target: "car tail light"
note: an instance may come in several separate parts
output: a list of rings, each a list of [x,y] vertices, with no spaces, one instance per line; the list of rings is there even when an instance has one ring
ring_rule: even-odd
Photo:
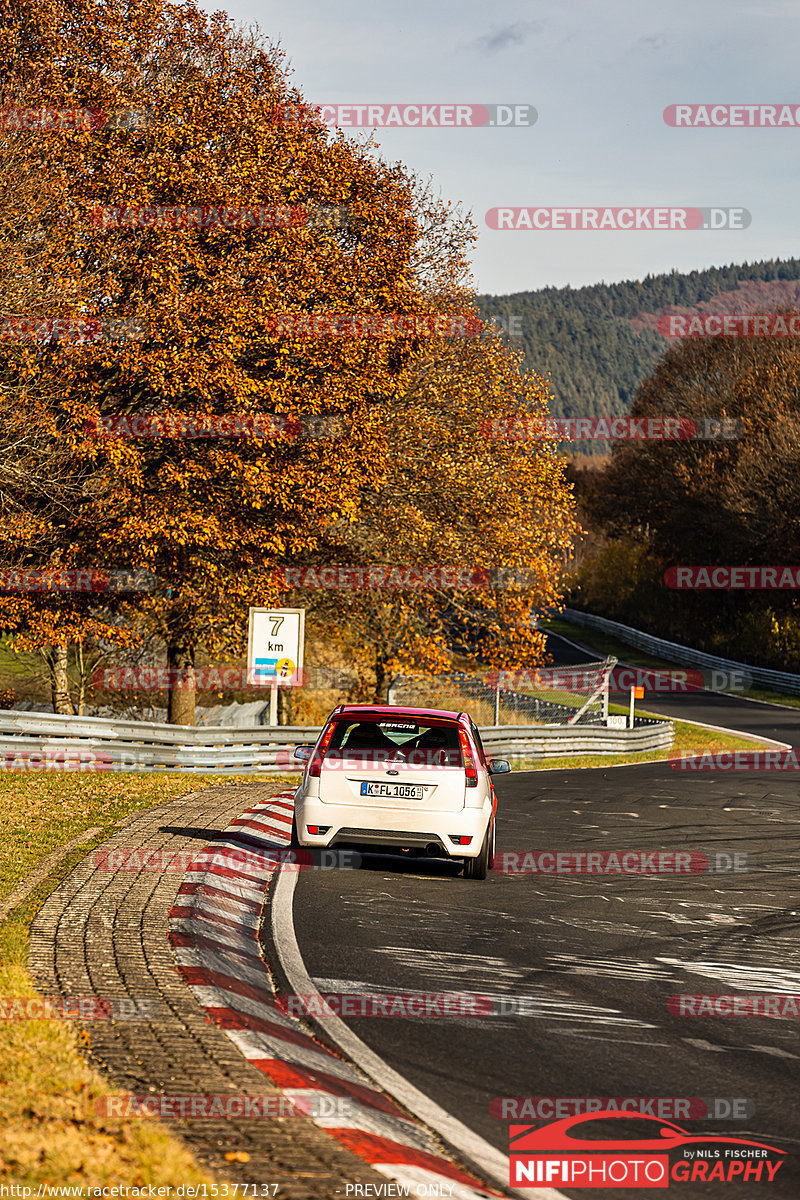
[[[463,728],[459,728],[459,738],[466,774],[466,787],[477,787],[478,783],[478,776],[469,741],[466,732]]]
[[[307,830],[310,835],[317,836],[322,836],[328,832],[331,826],[307,825]]]
[[[454,835],[449,835],[451,841],[457,845],[467,846],[472,840],[472,836]]]
[[[309,777],[314,778],[319,778],[321,771],[321,766],[326,752],[332,738],[335,727],[335,723],[332,722],[325,731],[309,767]]]

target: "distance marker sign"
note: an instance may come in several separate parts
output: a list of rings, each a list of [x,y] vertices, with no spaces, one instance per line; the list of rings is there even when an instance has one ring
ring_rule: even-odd
[[[248,659],[248,683],[254,686],[299,686],[302,682],[302,674],[304,643],[304,609],[280,609],[250,608],[249,614]]]

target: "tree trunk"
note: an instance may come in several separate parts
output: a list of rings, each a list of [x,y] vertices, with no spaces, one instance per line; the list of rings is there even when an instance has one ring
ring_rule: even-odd
[[[375,689],[373,701],[374,704],[383,705],[387,704],[387,697],[386,664],[382,648],[376,648],[375,659]]]
[[[194,667],[194,647],[190,645],[185,637],[177,637],[167,645],[167,656],[170,685],[167,722],[173,724],[195,726],[195,703],[196,697]]]
[[[54,713],[64,715],[74,715],[74,708],[70,694],[68,672],[68,644],[64,643],[55,646],[51,662],[51,688]]]
[[[278,725],[293,725],[294,702],[294,698],[291,694],[291,688],[281,687],[278,692]]]
[[[83,648],[83,641],[79,640],[77,644],[77,651],[76,656],[79,675],[77,715],[83,716],[84,714],[86,691],[86,675]]]

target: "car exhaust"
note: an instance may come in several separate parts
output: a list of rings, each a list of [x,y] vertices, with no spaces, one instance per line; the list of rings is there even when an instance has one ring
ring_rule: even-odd
[[[429,857],[436,857],[441,855],[441,848],[437,843],[431,842],[425,846],[425,854]]]

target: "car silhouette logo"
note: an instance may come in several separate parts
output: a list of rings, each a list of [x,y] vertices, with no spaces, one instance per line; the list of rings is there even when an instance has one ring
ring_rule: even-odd
[[[606,1110],[596,1113],[574,1115],[541,1127],[510,1125],[510,1149],[512,1153],[568,1151],[583,1153],[590,1151],[665,1151],[687,1145],[702,1143],[726,1144],[753,1147],[784,1155],[784,1151],[761,1142],[712,1134],[692,1134],[679,1126],[654,1117],[616,1110]],[[572,1135],[570,1131],[575,1125],[586,1125],[598,1121],[604,1122],[616,1119],[647,1123],[653,1126],[653,1137],[640,1139],[630,1138],[611,1140]]]

